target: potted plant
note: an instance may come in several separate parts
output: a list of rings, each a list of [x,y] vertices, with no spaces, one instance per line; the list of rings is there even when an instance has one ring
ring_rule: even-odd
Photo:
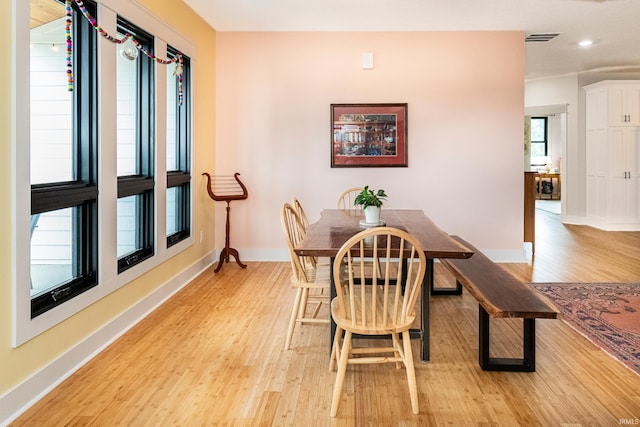
[[[365,214],[365,222],[368,224],[380,224],[380,210],[387,196],[384,190],[380,189],[376,191],[371,189],[370,190],[368,185],[363,188],[363,190],[354,198],[354,205],[361,206]]]

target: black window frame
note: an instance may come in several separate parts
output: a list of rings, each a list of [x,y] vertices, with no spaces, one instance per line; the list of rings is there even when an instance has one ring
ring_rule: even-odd
[[[36,317],[98,285],[98,86],[97,37],[96,32],[74,3],[72,9],[72,34],[74,45],[72,60],[73,66],[74,91],[72,95],[73,113],[73,181],[45,183],[31,185],[31,216],[63,209],[73,208],[74,249],[72,255],[72,272],[73,278],[37,295],[31,296],[31,319]],[[84,4],[88,11],[95,16],[97,7],[93,0],[85,0]]]
[[[145,54],[139,54],[136,61],[138,77],[137,79],[136,138],[137,162],[135,175],[117,177],[118,199],[131,196],[139,196],[136,211],[136,220],[137,226],[136,245],[137,249],[118,258],[118,273],[121,273],[151,257],[154,255],[154,169],[155,145],[154,124],[155,110],[154,61]],[[135,37],[138,43],[149,52],[153,54],[154,37],[150,34],[118,15],[117,22],[118,31],[123,34],[128,33]]]
[[[176,105],[176,132],[177,170],[167,171],[166,189],[177,188],[177,202],[179,206],[176,219],[177,231],[166,236],[166,243],[168,248],[185,239],[191,235],[190,217],[191,165],[191,96],[190,58],[183,54],[182,59],[182,103]],[[167,46],[168,57],[175,57],[179,52],[174,48]],[[174,89],[176,93],[175,99],[179,99],[179,86],[177,80]]]
[[[535,116],[537,117],[531,117],[531,120],[543,120],[544,124],[544,140],[540,141],[531,139],[530,141],[531,147],[531,153],[533,153],[533,148],[534,144],[543,144],[544,148],[544,157],[548,156],[548,117],[541,117]],[[544,163],[531,163],[531,166],[544,166]],[[532,137],[534,132],[531,132]]]

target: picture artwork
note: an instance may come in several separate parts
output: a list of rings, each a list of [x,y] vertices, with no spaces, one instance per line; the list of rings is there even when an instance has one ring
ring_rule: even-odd
[[[407,120],[406,116],[407,104],[331,104],[332,133],[331,138],[332,150],[331,167],[407,167],[407,161]]]

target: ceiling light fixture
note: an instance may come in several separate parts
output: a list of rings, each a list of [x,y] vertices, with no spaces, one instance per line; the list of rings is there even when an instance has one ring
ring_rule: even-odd
[[[583,40],[579,42],[579,46],[583,47],[587,47],[591,46],[593,42],[590,40]]]

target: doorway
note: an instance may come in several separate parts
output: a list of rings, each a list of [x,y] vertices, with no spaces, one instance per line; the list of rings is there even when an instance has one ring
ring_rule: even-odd
[[[545,119],[537,121],[537,126],[544,124],[543,135],[539,135],[540,129],[532,127],[530,131],[531,143],[535,138],[538,142],[542,137],[546,146],[543,159],[537,158],[531,158],[531,153],[525,164],[529,166],[529,170],[540,171],[543,175],[537,185],[543,185],[540,194],[536,201],[536,209],[546,210],[564,217],[567,195],[566,186],[562,186],[562,175],[566,168],[567,132],[568,127],[567,122],[568,104],[558,104],[525,108],[525,115],[529,118],[540,118]],[[556,177],[545,178],[543,173],[548,173]]]

